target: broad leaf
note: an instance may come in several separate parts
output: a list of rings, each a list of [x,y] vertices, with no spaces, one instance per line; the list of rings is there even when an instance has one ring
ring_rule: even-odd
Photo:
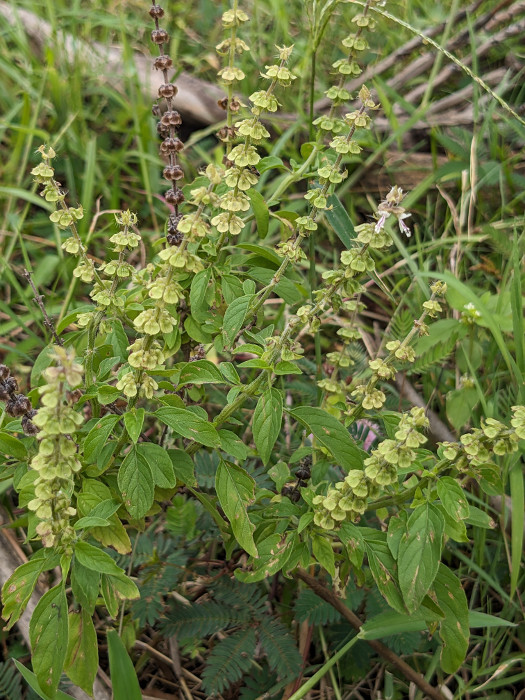
[[[273,534],[259,542],[257,546],[259,558],[253,562],[253,570],[249,571],[243,571],[237,568],[234,572],[236,578],[243,583],[251,583],[256,582],[273,575],[282,569],[286,564],[291,553],[292,548],[289,540],[285,540],[280,534]]]
[[[170,427],[178,434],[185,438],[192,439],[205,446],[218,448],[220,445],[220,438],[214,426],[209,422],[198,416],[194,413],[186,409],[174,407],[162,407],[155,412],[155,415],[164,423]]]
[[[444,613],[446,618],[440,623],[440,636],[443,642],[443,646],[441,654],[441,666],[446,673],[453,674],[460,668],[466,656],[469,640],[469,614],[467,600],[459,580],[444,564],[440,564],[438,572],[434,582],[434,590],[437,603]]]
[[[260,239],[264,239],[268,233],[269,219],[270,217],[269,210],[264,197],[257,191],[251,188],[246,193],[250,199],[257,227],[258,235]]]
[[[395,562],[387,545],[385,533],[377,531],[373,535],[365,537],[364,542],[370,568],[371,572],[381,594],[393,609],[401,613],[405,613],[405,608],[400,590],[399,582],[397,579]]]
[[[260,396],[253,415],[252,430],[255,443],[263,464],[267,464],[280,431],[281,427],[283,407],[282,394],[277,390],[273,388],[268,390]]]
[[[84,454],[87,460],[96,461],[107,442],[109,437],[115,426],[120,419],[119,415],[107,414],[100,419],[97,423],[90,431],[86,437],[84,443]]]
[[[99,571],[86,567],[79,562],[77,557],[71,571],[71,584],[74,597],[91,616],[94,613],[96,601],[98,596],[100,576]]]
[[[321,566],[333,577],[335,577],[335,555],[331,543],[331,539],[318,535],[313,537],[312,538],[312,552],[314,557]]]
[[[232,463],[220,459],[215,482],[217,495],[220,503],[230,523],[237,542],[251,555],[257,557],[258,553],[253,538],[254,527],[249,518],[247,511],[247,506],[254,501],[254,491],[255,483],[252,477],[242,468]]]
[[[415,508],[407,523],[407,533],[400,539],[398,555],[398,571],[400,587],[406,607],[411,614],[419,608],[424,597],[429,590],[437,573],[441,555],[444,525],[443,517],[437,508],[428,503]]]
[[[437,492],[443,506],[449,515],[456,520],[463,520],[469,516],[470,510],[465,493],[459,484],[451,477],[448,476],[438,477],[437,486]]]
[[[161,488],[173,488],[176,484],[176,478],[172,461],[167,451],[159,445],[151,442],[141,442],[136,448],[138,456],[144,459],[150,468],[153,479],[153,484]]]
[[[121,492],[124,503],[128,511],[133,518],[138,519],[143,518],[153,504],[154,496],[154,492],[152,472],[146,460],[138,451],[138,446],[133,446],[123,461],[119,469],[118,476],[118,485]]]
[[[6,630],[10,629],[19,619],[25,609],[34,589],[39,576],[42,572],[53,568],[58,564],[59,556],[45,550],[41,550],[28,561],[17,568],[4,584],[2,588],[2,599],[3,605],[2,618],[7,621]]]
[[[75,556],[82,565],[87,568],[100,573],[116,575],[121,575],[123,571],[114,561],[109,555],[97,547],[83,541],[78,541],[75,545]]]
[[[193,362],[182,363],[176,366],[181,368],[178,387],[188,384],[221,383],[225,383],[224,378],[219,369],[211,362],[207,360],[198,360]]]
[[[174,470],[175,475],[177,480],[188,486],[196,486],[195,469],[192,458],[183,450],[177,449],[170,449],[168,451]]]
[[[315,437],[323,446],[329,450],[339,465],[347,471],[354,469],[362,469],[364,459],[369,455],[356,446],[348,431],[338,420],[321,408],[303,406],[290,411],[291,415],[302,423]]]
[[[39,601],[33,613],[29,627],[29,631],[32,654],[32,665],[40,687],[49,698],[53,698],[57,690],[65,661],[68,642],[68,621],[67,617],[68,609],[64,582],[61,583],[48,591]]]
[[[141,433],[145,415],[145,411],[143,408],[135,409],[135,408],[130,411],[126,411],[124,415],[124,423],[129,436],[133,443],[137,443]]]
[[[247,312],[253,296],[252,294],[246,294],[233,300],[229,305],[225,313],[223,321],[223,333],[225,345],[231,347],[238,333],[241,329]]]
[[[89,695],[93,695],[93,685],[98,667],[98,650],[97,637],[91,615],[85,609],[70,613],[68,617],[68,634],[69,638],[64,670],[73,683],[81,688]]]

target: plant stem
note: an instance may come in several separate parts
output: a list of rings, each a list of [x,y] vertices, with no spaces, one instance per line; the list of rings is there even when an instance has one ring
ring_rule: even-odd
[[[343,656],[350,650],[359,639],[358,635],[356,635],[348,642],[325,663],[308,681],[291,696],[288,700],[299,700],[305,696],[321,679],[333,666]]]
[[[370,646],[388,662],[395,666],[408,680],[412,682],[425,694],[433,700],[445,700],[443,694],[437,689],[433,687],[425,680],[423,676],[410,667],[407,663],[385,645],[376,640],[365,640]],[[316,578],[302,569],[297,569],[294,576],[303,581],[314,593],[327,602],[339,612],[357,632],[361,629],[361,621],[357,615],[349,609],[341,599],[331,590],[324,585]],[[297,700],[305,695],[294,695],[288,700]]]

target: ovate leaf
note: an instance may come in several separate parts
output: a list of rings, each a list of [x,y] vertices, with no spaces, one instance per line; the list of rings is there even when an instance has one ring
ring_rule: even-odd
[[[224,316],[223,323],[223,333],[225,345],[229,347],[232,345],[238,333],[243,325],[246,314],[253,296],[252,294],[247,294],[234,299],[229,305]]]
[[[176,484],[176,478],[172,461],[167,451],[159,445],[151,442],[142,442],[136,446],[138,456],[143,458],[150,468],[153,479],[153,484],[161,488],[173,488]]]
[[[250,188],[247,192],[247,194],[250,199],[256,223],[259,238],[264,239],[268,233],[269,219],[270,217],[269,210],[264,197],[257,191]]]
[[[216,430],[212,424],[194,413],[186,409],[174,407],[162,407],[155,412],[155,415],[164,423],[170,427],[178,434],[185,438],[192,439],[199,443],[209,447],[214,447],[218,448],[220,445],[220,439]]]
[[[217,495],[220,503],[230,523],[237,542],[251,555],[257,557],[258,553],[253,538],[255,527],[250,521],[247,511],[247,506],[253,502],[255,482],[244,469],[234,464],[221,459],[217,470],[215,483]]]
[[[143,408],[135,409],[135,408],[130,411],[126,411],[124,415],[124,423],[129,436],[133,443],[137,443],[141,433],[145,415],[145,411]]]
[[[305,425],[320,443],[331,452],[337,463],[347,471],[354,469],[362,469],[364,460],[368,454],[356,446],[348,431],[338,420],[321,408],[303,406],[290,411],[291,415]]]
[[[97,547],[83,541],[78,541],[75,545],[75,557],[84,567],[100,573],[116,575],[121,575],[123,571],[113,560],[109,555]]]
[[[40,687],[49,698],[53,698],[57,690],[65,661],[68,642],[68,622],[67,615],[68,609],[64,581],[51,589],[41,598],[34,611],[30,622],[29,631],[32,654],[32,665]]]
[[[86,437],[84,443],[84,454],[87,460],[95,462],[106,444],[110,435],[116,424],[120,420],[120,416],[111,414],[107,414],[100,419],[97,423],[90,431]]]
[[[428,503],[415,508],[407,523],[407,532],[401,539],[399,544],[398,559],[399,583],[405,604],[409,612],[413,613],[419,608],[424,597],[430,588],[437,573],[441,555],[444,525],[443,517],[437,508]]]
[[[259,399],[253,415],[252,430],[255,443],[263,464],[266,465],[270,457],[281,428],[283,406],[282,395],[277,389],[271,388],[261,395]]]
[[[138,451],[138,447],[134,445],[123,461],[119,469],[118,476],[118,485],[121,492],[124,503],[128,511],[133,518],[138,519],[143,518],[152,505],[154,498],[154,489],[152,472],[146,460]]]
[[[93,695],[93,685],[98,667],[98,652],[97,637],[91,615],[85,609],[70,613],[68,617],[68,631],[69,639],[64,670],[73,683],[81,688],[89,695]]]
[[[7,621],[6,629],[9,630],[18,620],[25,609],[34,589],[39,576],[44,571],[52,568],[58,564],[59,557],[50,553],[49,551],[40,550],[31,560],[22,565],[17,568],[4,584],[2,588],[2,599],[3,605],[2,614],[2,618]]]
[[[441,654],[441,665],[445,673],[451,674],[456,672],[463,662],[467,653],[469,638],[469,614],[466,596],[458,579],[444,564],[440,564],[434,583],[434,590],[437,603],[446,616],[440,625],[440,636],[443,642],[443,646]]]
[[[211,362],[207,360],[196,360],[198,361],[183,363],[177,367],[181,367],[180,376],[178,384],[179,387],[188,384],[221,383],[225,383],[224,378],[219,369]]]

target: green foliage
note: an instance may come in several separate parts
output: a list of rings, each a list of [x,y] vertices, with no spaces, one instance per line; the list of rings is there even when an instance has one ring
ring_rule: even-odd
[[[0,696],[6,700],[21,700],[22,696],[21,678],[12,662],[6,661],[8,662],[0,662]]]
[[[40,697],[55,699],[62,672],[90,695],[102,655],[92,617],[108,628],[109,668],[116,700],[140,697],[147,653],[167,655],[166,636],[177,680],[187,694],[173,645],[178,639],[206,694],[245,698],[281,695],[286,684],[312,676],[293,696],[299,699],[325,673],[336,684],[332,663],[340,659],[343,683],[360,669],[344,656],[351,646],[364,667],[372,658],[361,639],[380,639],[404,657],[418,651],[417,668],[436,686],[461,669],[458,694],[476,694],[488,658],[513,654],[512,639],[492,623],[480,660],[469,658],[469,611],[488,599],[508,618],[520,617],[515,595],[522,582],[523,482],[520,464],[525,436],[522,256],[521,223],[522,183],[516,165],[524,121],[509,104],[504,82],[497,94],[447,47],[451,31],[457,52],[475,43],[478,18],[452,7],[409,5],[402,20],[376,0],[359,3],[252,3],[249,17],[242,2],[221,8],[207,0],[189,8],[175,1],[171,49],[157,7],[153,5],[155,65],[166,78],[155,102],[160,159],[130,50],[143,37],[142,20],[131,5],[115,10],[95,2],[87,9],[86,36],[122,45],[122,63],[110,82],[85,93],[91,61],[73,63],[53,44],[38,58],[20,28],[0,33],[5,80],[2,188],[6,204],[0,241],[2,364],[0,368],[0,488],[7,512],[14,513],[12,489],[24,514],[11,527],[26,529],[29,559],[2,586],[3,616],[10,630],[22,614],[42,574],[50,578],[30,623],[32,672],[21,671]],[[457,66],[492,103],[473,92],[473,129],[439,123],[437,67],[407,90],[404,66],[362,85],[363,64],[380,51],[393,52],[413,33]],[[219,131],[195,130],[183,150],[179,127],[187,105],[173,87],[171,54],[203,76],[216,62],[222,99],[210,101],[210,122],[221,122]],[[396,140],[411,159],[408,143],[428,143],[429,177],[421,175],[405,197],[402,169],[386,160],[378,193],[372,166]],[[333,602],[346,592],[348,607],[371,616],[358,642],[333,606],[296,583],[310,568]],[[75,27],[78,12],[61,1],[34,8],[50,21],[50,37]],[[510,538],[495,527],[498,505],[510,503]],[[0,695],[17,692],[12,675],[0,665]],[[301,659],[296,622],[311,628]],[[433,127],[424,140],[418,134],[431,114]],[[146,639],[136,660],[134,638]],[[384,686],[385,697],[405,691]],[[217,45],[217,60],[202,47]],[[418,138],[404,138],[414,123]],[[169,189],[160,190],[160,169]]]

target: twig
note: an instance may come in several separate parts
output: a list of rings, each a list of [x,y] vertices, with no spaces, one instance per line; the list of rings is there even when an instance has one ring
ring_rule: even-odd
[[[63,347],[63,342],[57,333],[53,323],[47,313],[43,302],[44,296],[39,294],[38,291],[28,270],[25,268],[23,274],[31,287],[35,295],[33,300],[39,307],[44,318],[44,324],[50,333],[51,332],[57,344]]]
[[[397,668],[407,679],[415,684],[424,693],[433,700],[446,700],[441,692],[429,684],[422,675],[418,673],[389,648],[380,642],[375,640],[366,640],[371,647],[387,661]],[[339,612],[350,624],[358,632],[361,628],[361,621],[343,602],[334,592],[327,588],[313,576],[312,576],[302,569],[298,569],[295,573],[295,577],[301,580],[309,586],[314,592],[314,593],[327,602]]]

